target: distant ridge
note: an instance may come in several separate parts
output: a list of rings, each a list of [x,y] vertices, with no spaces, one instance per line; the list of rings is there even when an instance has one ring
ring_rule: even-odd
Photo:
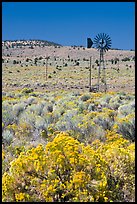
[[[2,42],[2,46],[6,47],[7,48],[15,48],[26,47],[26,46],[32,49],[36,46],[42,47],[49,46],[59,47],[63,47],[65,46],[54,42],[53,42],[45,40],[35,39],[23,40],[25,39],[22,39],[18,40],[3,40]],[[68,45],[68,46],[76,48],[78,47],[79,48],[85,48],[85,46],[83,45]],[[125,49],[116,48],[112,48],[114,47],[110,48],[110,50],[123,50]],[[130,49],[130,51],[135,51],[134,49]],[[94,46],[93,47],[94,49]]]
[[[45,40],[33,39],[26,40],[22,39],[23,40],[6,40],[2,41],[2,46],[11,47],[18,47],[25,46],[29,46],[33,48],[33,46],[41,46],[39,47],[46,46],[63,46],[60,44],[56,43]]]

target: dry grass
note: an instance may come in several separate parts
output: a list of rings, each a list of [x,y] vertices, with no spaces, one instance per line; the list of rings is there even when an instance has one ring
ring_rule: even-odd
[[[21,89],[24,87],[30,87],[39,91],[49,91],[61,89],[66,90],[70,90],[74,89],[79,90],[83,92],[88,91],[89,87],[89,61],[83,61],[84,58],[88,60],[91,55],[92,57],[92,65],[94,65],[94,68],[92,68],[92,83],[94,86],[97,82],[98,68],[95,62],[95,60],[99,58],[99,52],[93,48],[89,49],[78,48],[66,47],[55,48],[51,46],[52,47],[40,48],[36,48],[32,50],[28,48],[23,48],[23,55],[22,52],[22,48],[15,49],[9,48],[9,50],[3,52],[3,57],[8,63],[3,62],[3,66],[2,73],[3,91],[8,91],[17,89]],[[135,89],[135,63],[133,59],[134,55],[134,51],[110,50],[105,54],[106,66],[106,74],[107,86],[108,90],[113,91],[123,91],[130,92],[134,93]],[[47,55],[51,57],[48,61],[48,80],[46,81],[45,71],[46,65],[42,64],[46,62],[45,56]],[[119,64],[112,64],[109,60],[117,58],[116,57],[120,60]],[[38,59],[41,55],[43,60],[38,60],[37,65],[34,64],[34,60],[37,56]],[[17,60],[22,62],[19,64],[13,64],[13,60]],[[123,62],[122,59],[128,57],[130,61]],[[75,66],[77,58],[80,66]],[[27,58],[31,59],[31,62],[26,62]],[[10,56],[6,57],[7,53],[11,54]],[[67,64],[67,66],[64,65]]]

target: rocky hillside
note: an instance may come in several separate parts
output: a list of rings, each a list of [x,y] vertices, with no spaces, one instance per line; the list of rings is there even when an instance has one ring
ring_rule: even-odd
[[[6,48],[20,48],[25,46],[26,48],[26,46],[32,48],[32,49],[37,46],[41,47],[48,46],[61,46],[61,45],[56,43],[44,40],[17,40],[13,41],[7,40],[2,42],[2,46]]]

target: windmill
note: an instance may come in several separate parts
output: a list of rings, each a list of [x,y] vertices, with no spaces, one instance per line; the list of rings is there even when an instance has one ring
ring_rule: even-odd
[[[104,84],[104,89],[106,93],[107,87],[106,80],[105,69],[104,56],[104,52],[108,51],[109,48],[110,50],[111,44],[111,40],[109,36],[103,33],[100,33],[102,34],[98,34],[94,39],[94,42],[95,46],[100,53],[100,60],[98,72],[98,92],[99,90],[99,85],[101,70],[101,64],[103,67],[103,76],[102,81]]]
[[[97,86],[98,92],[100,87],[99,85],[100,85],[101,65],[103,68],[103,75],[102,82],[104,85],[104,89],[106,93],[107,88],[106,79],[105,69],[104,56],[104,52],[108,51],[109,48],[110,50],[111,44],[111,40],[109,36],[107,34],[101,33],[102,34],[98,34],[94,39],[94,42],[92,42],[92,41],[89,37],[87,40],[87,48],[91,48],[94,43],[95,47],[100,53],[99,67],[98,72],[98,81]]]

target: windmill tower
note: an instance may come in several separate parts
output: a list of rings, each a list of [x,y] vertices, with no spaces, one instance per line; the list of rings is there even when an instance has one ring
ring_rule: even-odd
[[[100,89],[100,83],[101,71],[103,71],[103,75],[101,80],[102,84],[103,82],[104,88],[105,93],[107,90],[106,75],[105,71],[106,67],[105,69],[104,53],[110,49],[111,45],[111,40],[109,36],[103,33],[99,34],[94,38],[94,44],[97,49],[98,51],[99,49],[100,55],[99,65],[98,74],[98,80],[97,84],[98,88],[98,92]]]

